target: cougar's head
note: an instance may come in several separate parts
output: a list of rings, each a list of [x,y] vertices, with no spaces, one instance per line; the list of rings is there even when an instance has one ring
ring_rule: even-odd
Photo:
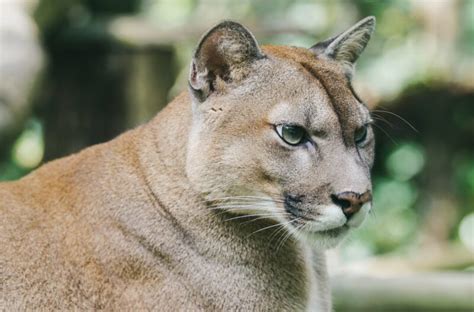
[[[358,227],[366,217],[371,208],[371,185],[370,172],[374,157],[374,138],[369,110],[354,92],[350,82],[354,63],[367,44],[374,29],[376,19],[368,17],[340,35],[319,43],[308,49],[283,46],[259,46],[251,33],[240,24],[232,22],[220,23],[203,36],[196,50],[191,64],[189,82],[192,100],[193,118],[187,154],[187,174],[192,184],[204,197],[210,206],[251,217],[268,218],[307,240],[329,246],[335,245],[351,228]]]

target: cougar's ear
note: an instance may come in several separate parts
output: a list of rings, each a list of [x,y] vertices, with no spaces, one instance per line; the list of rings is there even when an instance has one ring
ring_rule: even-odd
[[[326,57],[337,61],[343,64],[348,71],[348,74],[351,75],[353,70],[353,66],[356,61],[367,45],[375,28],[376,21],[375,17],[371,16],[365,18],[341,34],[324,41],[317,43],[309,49],[314,52],[318,56]]]
[[[245,27],[238,23],[230,21],[224,21],[210,29],[202,38],[195,51],[190,68],[189,83],[192,92],[199,101],[204,101],[212,92],[217,91],[229,82],[237,82],[243,78],[248,72],[251,63],[255,60],[264,57],[255,38]]]

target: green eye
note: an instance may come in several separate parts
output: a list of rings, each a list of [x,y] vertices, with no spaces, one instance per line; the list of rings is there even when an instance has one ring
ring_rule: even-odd
[[[306,131],[301,127],[293,125],[279,125],[275,127],[278,134],[282,139],[284,141],[288,144],[291,145],[297,145],[303,143],[304,140],[305,142],[306,136]]]
[[[356,130],[354,135],[355,143],[359,145],[363,143],[366,139],[367,135],[367,125],[365,125],[360,128]]]

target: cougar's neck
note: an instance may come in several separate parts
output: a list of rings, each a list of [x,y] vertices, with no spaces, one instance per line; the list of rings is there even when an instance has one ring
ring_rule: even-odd
[[[179,95],[150,122],[145,127],[142,143],[145,144],[147,153],[141,155],[141,159],[146,162],[143,164],[153,173],[154,169],[159,169],[160,173],[176,177],[185,178],[186,157],[189,133],[192,121],[191,100],[187,92],[184,92]]]
[[[178,96],[151,121],[142,128],[137,134],[138,143],[136,143],[136,147],[139,166],[139,170],[147,192],[154,198],[154,205],[166,210],[175,218],[180,219],[185,223],[191,216],[205,209],[205,204],[200,195],[192,187],[186,175],[186,163],[189,134],[192,122],[191,100],[186,91]]]

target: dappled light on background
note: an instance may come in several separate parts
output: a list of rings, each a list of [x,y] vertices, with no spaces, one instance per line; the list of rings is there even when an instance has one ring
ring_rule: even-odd
[[[143,13],[151,19],[151,20],[160,21],[160,26],[167,28],[171,28],[186,22],[192,12],[193,6],[193,1],[189,0],[176,0],[172,1],[146,1],[144,5],[147,9]]]
[[[412,178],[422,170],[425,162],[425,157],[422,148],[418,145],[410,143],[400,145],[395,151],[390,154],[386,162],[387,169],[393,178],[400,181],[406,181]]]
[[[457,160],[457,162],[461,164],[457,168],[457,177],[460,185],[461,191],[466,193],[470,195],[470,196],[474,198],[474,155],[471,155],[470,158],[465,159],[461,161]]]
[[[287,18],[295,25],[299,27],[308,31],[319,32],[327,23],[328,16],[328,12],[326,8],[323,4],[315,2],[313,3],[310,2],[304,3],[295,2],[290,8],[286,15],[286,19]]]
[[[374,205],[376,210],[377,208],[377,213],[383,213],[380,211],[402,211],[411,207],[414,203],[416,199],[417,193],[413,185],[408,182],[399,181],[386,179],[375,181],[374,200]]]
[[[41,162],[43,158],[44,154],[44,143],[42,127],[38,121],[32,120],[14,144],[12,153],[12,157],[15,164],[24,169],[31,169],[37,167]]]
[[[474,252],[474,213],[470,213],[462,219],[462,220],[459,227],[459,237],[462,243],[473,252]]]

